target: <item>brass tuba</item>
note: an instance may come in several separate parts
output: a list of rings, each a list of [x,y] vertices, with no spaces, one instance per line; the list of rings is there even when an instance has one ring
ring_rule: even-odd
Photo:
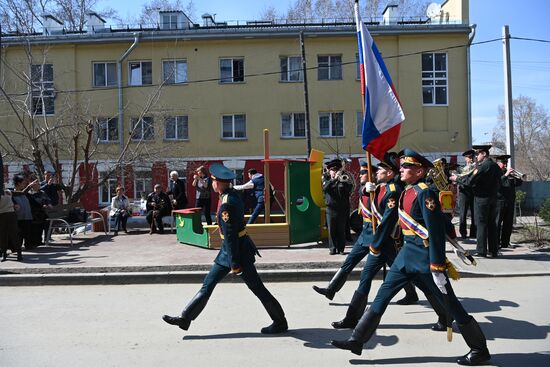
[[[445,172],[445,165],[442,159],[437,159],[433,161],[434,167],[429,171],[427,175],[433,182],[439,192],[439,199],[441,206],[442,211],[445,213],[453,213],[455,202],[454,196],[451,190],[451,185]]]

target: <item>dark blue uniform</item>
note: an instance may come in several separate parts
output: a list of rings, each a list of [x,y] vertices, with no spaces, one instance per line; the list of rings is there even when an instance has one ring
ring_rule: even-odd
[[[274,322],[271,326],[262,329],[262,333],[277,333],[288,330],[287,324],[283,309],[275,298],[265,287],[258,274],[254,264],[256,255],[259,255],[255,245],[246,232],[244,221],[244,205],[236,191],[228,188],[220,197],[220,205],[217,214],[217,220],[222,238],[222,245],[211,269],[206,277],[200,290],[182,312],[181,317],[163,316],[164,320],[172,325],[176,325],[187,331],[191,321],[195,319],[204,308],[216,285],[231,271],[239,274],[248,287],[260,300]]]
[[[466,342],[471,349],[469,353],[457,360],[458,364],[471,365],[483,363],[490,359],[485,337],[474,318],[468,315],[456,297],[446,275],[445,240],[445,221],[436,192],[431,189],[423,182],[418,182],[413,185],[408,185],[403,193],[399,202],[399,222],[404,234],[404,245],[398,254],[385,280],[379,290],[373,303],[363,315],[355,328],[351,337],[345,341],[333,340],[332,344],[339,348],[349,350],[356,354],[361,354],[363,345],[370,339],[376,330],[383,314],[392,298],[409,282],[415,280],[421,282],[448,307],[448,311],[457,322],[459,328]],[[446,282],[444,286],[445,296],[434,282],[432,273],[442,274]],[[426,168],[430,163],[416,152],[406,149],[408,154],[421,157],[422,161],[412,160]]]

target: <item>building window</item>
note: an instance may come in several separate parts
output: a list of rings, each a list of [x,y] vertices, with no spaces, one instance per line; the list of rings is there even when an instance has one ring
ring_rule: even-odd
[[[447,53],[424,53],[422,56],[422,81],[423,103],[425,105],[448,105],[448,76],[447,72],[448,68],[447,61]]]
[[[117,86],[117,78],[116,63],[93,63],[93,83],[94,87],[98,87]]]
[[[169,61],[163,61],[163,79],[166,84],[172,84],[187,83],[188,79],[187,78],[187,60],[171,60]]]
[[[117,179],[115,178],[108,178],[99,188],[99,199],[100,203],[106,204],[110,204],[112,199],[112,197],[116,196]],[[102,179],[105,177],[105,172],[100,175],[103,176]]]
[[[321,137],[344,137],[344,129],[343,112],[329,112],[327,113],[319,113],[319,129]]]
[[[31,65],[31,83],[32,105],[32,111],[33,115],[53,115],[55,112],[54,105],[55,93],[53,81],[53,64],[43,64],[41,65]]]
[[[165,118],[165,140],[185,140],[189,139],[188,130],[188,116],[176,116],[174,117],[169,117]]]
[[[357,111],[356,114],[356,135],[358,136],[362,136],[363,122],[363,112],[359,111]]]
[[[146,85],[152,85],[152,61],[138,61],[136,62],[129,62],[129,85],[133,86]]]
[[[294,56],[290,57],[280,57],[281,77],[281,81],[297,81],[295,82],[303,81],[302,64],[302,58],[299,56]]]
[[[342,63],[340,55],[331,55],[329,56],[318,56],[318,80],[342,80]]]
[[[166,15],[162,15],[162,19],[161,28],[164,30],[173,29],[177,29],[178,21],[178,14],[164,14]]]
[[[298,137],[305,137],[305,113],[283,113],[281,120],[281,136],[285,138]]]
[[[108,118],[99,117],[97,120],[97,138],[98,142],[114,142],[119,141],[118,130],[118,118]]]
[[[234,115],[222,115],[222,139],[242,139],[246,138],[246,114],[236,114]]]
[[[150,171],[134,171],[134,194],[135,198],[141,198],[145,199],[149,193],[153,192],[152,185],[152,179]]]
[[[244,82],[244,58],[228,58],[226,59],[220,59],[220,83],[227,83]]]
[[[141,140],[150,141],[154,140],[154,134],[153,117],[144,117],[140,119],[135,118],[131,119],[131,134],[132,140],[140,141]]]

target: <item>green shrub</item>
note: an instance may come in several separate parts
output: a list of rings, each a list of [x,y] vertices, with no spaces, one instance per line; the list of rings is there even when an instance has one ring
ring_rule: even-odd
[[[543,203],[540,208],[539,211],[539,216],[548,224],[550,224],[550,198],[547,198]]]

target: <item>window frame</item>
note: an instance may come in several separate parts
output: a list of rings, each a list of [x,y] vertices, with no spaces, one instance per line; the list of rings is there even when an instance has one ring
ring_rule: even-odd
[[[186,57],[181,59],[162,60],[162,79],[165,84],[172,85],[181,85],[188,84],[188,65]],[[177,81],[177,67],[178,63],[184,63],[185,67],[185,80],[183,81]],[[165,66],[167,63],[171,63],[175,66],[173,75],[174,81],[168,81],[168,78],[166,76],[166,71]]]
[[[291,83],[298,83],[304,81],[303,75],[302,64],[302,56],[280,56],[280,82]],[[300,67],[297,69],[290,69],[290,64],[291,66],[290,59],[298,59]],[[297,71],[298,75],[298,79],[292,79],[291,77],[292,73]],[[286,64],[283,66],[283,62]],[[286,67],[286,70],[282,69]]]
[[[153,191],[153,178],[152,171],[142,170],[135,170],[133,179],[134,199],[141,199],[142,197],[140,194],[138,197],[138,192],[144,192],[144,198],[146,198],[148,194]],[[138,183],[142,184],[143,191],[138,189]],[[141,175],[146,177],[138,177]],[[148,187],[146,187],[148,181]]]
[[[153,84],[153,64],[151,60],[131,60],[133,61],[128,61],[128,86],[148,86]],[[140,66],[140,71],[139,84],[133,82],[132,75],[132,64],[139,64]],[[144,76],[144,71],[145,73],[143,66],[145,64],[150,64],[151,74],[150,79],[150,83],[145,83],[143,82]]]
[[[305,114],[304,112],[284,112],[282,113],[281,114],[281,139],[305,139],[306,137]],[[303,115],[304,127],[304,132],[303,136],[301,135],[296,135],[296,115]],[[290,127],[291,135],[284,135],[284,130],[283,125],[285,116],[290,116]]]
[[[224,140],[245,140],[247,139],[246,122],[246,114],[242,113],[236,113],[232,114],[223,114],[221,117],[221,139]],[[236,126],[235,117],[238,116],[243,116],[244,124],[244,136],[240,137],[241,136],[237,137],[236,135],[235,124]],[[224,118],[226,117],[231,117],[232,127],[232,131],[231,129],[232,136],[224,136]]]
[[[102,185],[98,186],[98,198],[99,204],[103,204],[110,205],[113,197],[116,195],[116,187],[118,186],[118,182],[117,178],[112,177],[114,178],[108,178]],[[106,190],[107,196],[107,201],[105,201],[103,196],[104,192],[102,191]],[[105,175],[103,171],[100,175],[101,176]]]
[[[330,54],[328,55],[318,55],[317,58],[318,75],[317,77],[318,81],[322,81],[343,80],[344,77],[343,74],[342,54]],[[339,77],[332,77],[333,72],[339,66]],[[326,66],[322,66],[320,58],[324,58],[328,58]],[[325,69],[328,73],[326,78],[322,78],[321,74]],[[337,57],[341,60],[337,63],[331,60]]]
[[[117,71],[116,62],[113,62],[106,61],[102,62],[92,62],[92,86],[95,88],[106,88],[110,87],[117,86],[118,81],[117,76]],[[99,85],[96,83],[97,79],[96,74],[96,66],[99,65],[103,65],[103,70],[105,77],[104,83],[103,85]],[[112,84],[109,84],[109,80],[108,65],[114,65],[114,80]]]
[[[53,64],[47,63],[41,64],[31,64],[31,81],[30,85],[31,89],[30,93],[31,101],[31,111],[34,116],[55,116],[55,100],[56,94],[54,84],[54,73]],[[40,68],[40,78],[35,80],[36,73],[33,68]],[[47,73],[43,70],[47,67],[51,68],[51,73]],[[51,74],[51,80],[47,80],[44,78],[47,74]]]
[[[344,111],[324,111],[319,113],[319,138],[345,138],[345,128]],[[333,121],[335,115],[341,115],[342,127],[341,126],[342,131],[342,135],[333,135],[334,128],[335,130]],[[321,118],[326,116],[330,117],[328,119],[329,124],[328,128],[331,135],[322,135]]]
[[[187,115],[179,115],[177,116],[166,116],[164,119],[164,140],[167,141],[188,141],[189,139],[189,116]],[[174,130],[175,137],[170,139],[167,135],[167,128],[168,120],[170,119],[174,119],[175,121],[175,132]],[[186,125],[184,129],[187,133],[185,137],[179,137],[178,130],[178,124],[180,121]]]
[[[151,116],[143,116],[140,118],[134,118],[136,117],[130,119],[130,126],[131,140],[134,142],[151,142],[155,140],[154,127],[154,118]],[[136,132],[134,128],[136,123],[141,123],[142,126],[140,127],[141,135],[138,139],[134,136]],[[145,119],[150,120],[149,126],[151,138],[146,138],[145,133],[146,135],[146,125],[144,127]]]
[[[118,117],[96,117],[97,126],[96,131],[97,142],[102,144],[111,143],[115,143],[120,141],[119,131],[118,124]],[[116,132],[116,139],[109,139],[109,130],[111,123],[114,124],[114,129]],[[101,125],[106,124],[107,126],[105,130],[106,132],[106,139],[102,139],[100,135]]]
[[[245,83],[245,70],[244,57],[223,57],[219,59],[219,67],[220,75],[219,84],[226,84]],[[231,60],[231,78],[224,77],[222,66],[223,61],[227,60]],[[235,63],[240,61],[242,64],[242,75],[238,74],[239,69],[235,70]],[[241,80],[235,80],[237,79],[243,79]]]
[[[449,58],[447,52],[427,52],[421,54],[421,89],[423,106],[449,106]],[[436,70],[436,55],[445,55],[445,70]],[[424,55],[432,55],[432,65],[430,70],[424,68]],[[438,103],[437,98],[438,94],[437,89],[445,89],[445,103]],[[431,90],[431,103],[425,103],[425,90]],[[439,73],[444,75],[435,76]],[[440,83],[444,81],[444,85]]]
[[[364,115],[362,111],[356,111],[356,136],[361,137],[362,137],[363,117],[364,119],[363,115]]]

